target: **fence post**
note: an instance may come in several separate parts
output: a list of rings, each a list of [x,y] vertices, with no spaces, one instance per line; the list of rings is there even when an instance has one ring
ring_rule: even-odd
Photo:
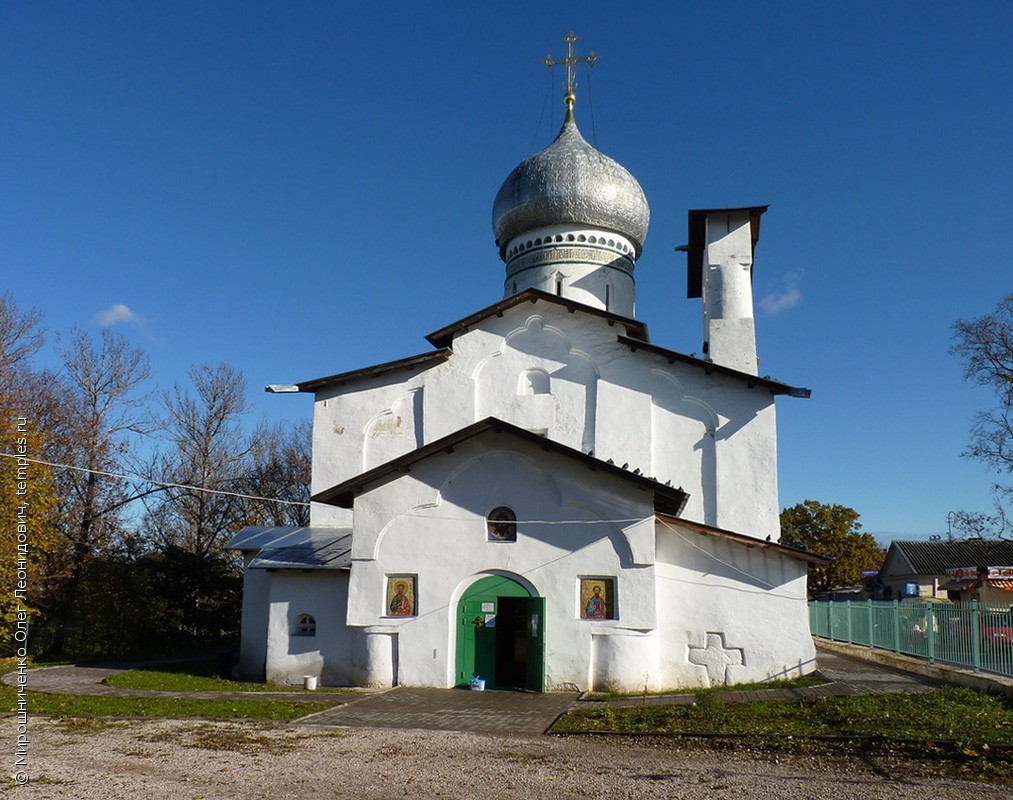
[[[852,612],[852,601],[848,600],[845,608],[847,628],[847,641],[849,645],[853,644],[853,635]]]
[[[870,597],[867,601],[868,636],[868,646],[871,648],[875,648],[874,619],[873,603]]]
[[[892,622],[893,620],[894,648],[895,654],[899,655],[901,651],[900,648],[900,628],[899,601],[895,599],[892,601],[893,609]]]
[[[931,603],[925,603],[924,606],[926,613],[926,632],[928,651],[928,660],[931,665],[935,660],[935,617],[932,605]]]
[[[977,599],[971,599],[971,634],[972,638],[971,642],[972,664],[974,672],[980,672],[981,662],[980,622],[978,610],[979,604]]]
[[[827,609],[828,633],[828,637],[831,641],[835,640],[834,634],[833,617],[833,612],[832,603],[828,602],[826,605]]]

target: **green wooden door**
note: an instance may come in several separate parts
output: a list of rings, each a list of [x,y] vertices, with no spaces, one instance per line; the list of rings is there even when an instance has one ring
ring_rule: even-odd
[[[545,688],[545,665],[544,661],[545,645],[545,597],[532,597],[527,600],[527,675],[526,688],[531,691],[544,692]]]
[[[455,667],[455,686],[467,685],[475,674],[486,680],[488,686],[495,685],[497,644],[495,619],[498,609],[498,597],[529,597],[528,591],[516,581],[502,576],[488,576],[477,581],[467,589],[459,602],[457,612],[457,635]]]
[[[458,672],[456,680],[458,685],[468,684],[475,675],[479,676],[487,681],[490,687],[495,683],[495,661],[496,649],[495,628],[485,626],[485,617],[496,613],[495,601],[476,599],[463,601],[460,605],[458,625]]]

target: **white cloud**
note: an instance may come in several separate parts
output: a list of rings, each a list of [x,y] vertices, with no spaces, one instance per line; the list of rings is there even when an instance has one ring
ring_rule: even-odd
[[[770,292],[759,301],[759,306],[768,314],[775,315],[797,306],[802,301],[802,294],[797,285],[801,275],[798,271],[785,276],[785,289],[781,292]]]
[[[107,309],[96,314],[93,319],[98,324],[103,327],[108,327],[118,323],[126,323],[137,326],[143,325],[146,321],[145,319],[130,309],[127,305],[118,303],[112,305]]]
[[[778,293],[772,293],[765,296],[760,300],[759,304],[762,309],[769,314],[774,315],[798,305],[802,297],[801,293],[796,286],[789,286],[784,292]]]

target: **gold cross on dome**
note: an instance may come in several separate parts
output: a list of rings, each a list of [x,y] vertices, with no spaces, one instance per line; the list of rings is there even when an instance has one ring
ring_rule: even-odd
[[[567,69],[567,82],[564,87],[566,93],[564,100],[568,108],[572,109],[575,99],[574,90],[577,86],[574,74],[574,67],[579,63],[587,63],[591,68],[600,57],[596,55],[593,50],[586,57],[579,57],[574,54],[574,43],[580,38],[570,31],[568,35],[561,39],[569,45],[566,58],[554,59],[550,53],[542,62],[550,71],[557,65],[565,64]]]

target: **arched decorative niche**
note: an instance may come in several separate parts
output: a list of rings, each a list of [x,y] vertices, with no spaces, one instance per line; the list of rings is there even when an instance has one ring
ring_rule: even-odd
[[[517,394],[523,396],[550,394],[550,381],[548,373],[545,370],[537,368],[532,368],[524,370],[520,375],[518,382]]]

